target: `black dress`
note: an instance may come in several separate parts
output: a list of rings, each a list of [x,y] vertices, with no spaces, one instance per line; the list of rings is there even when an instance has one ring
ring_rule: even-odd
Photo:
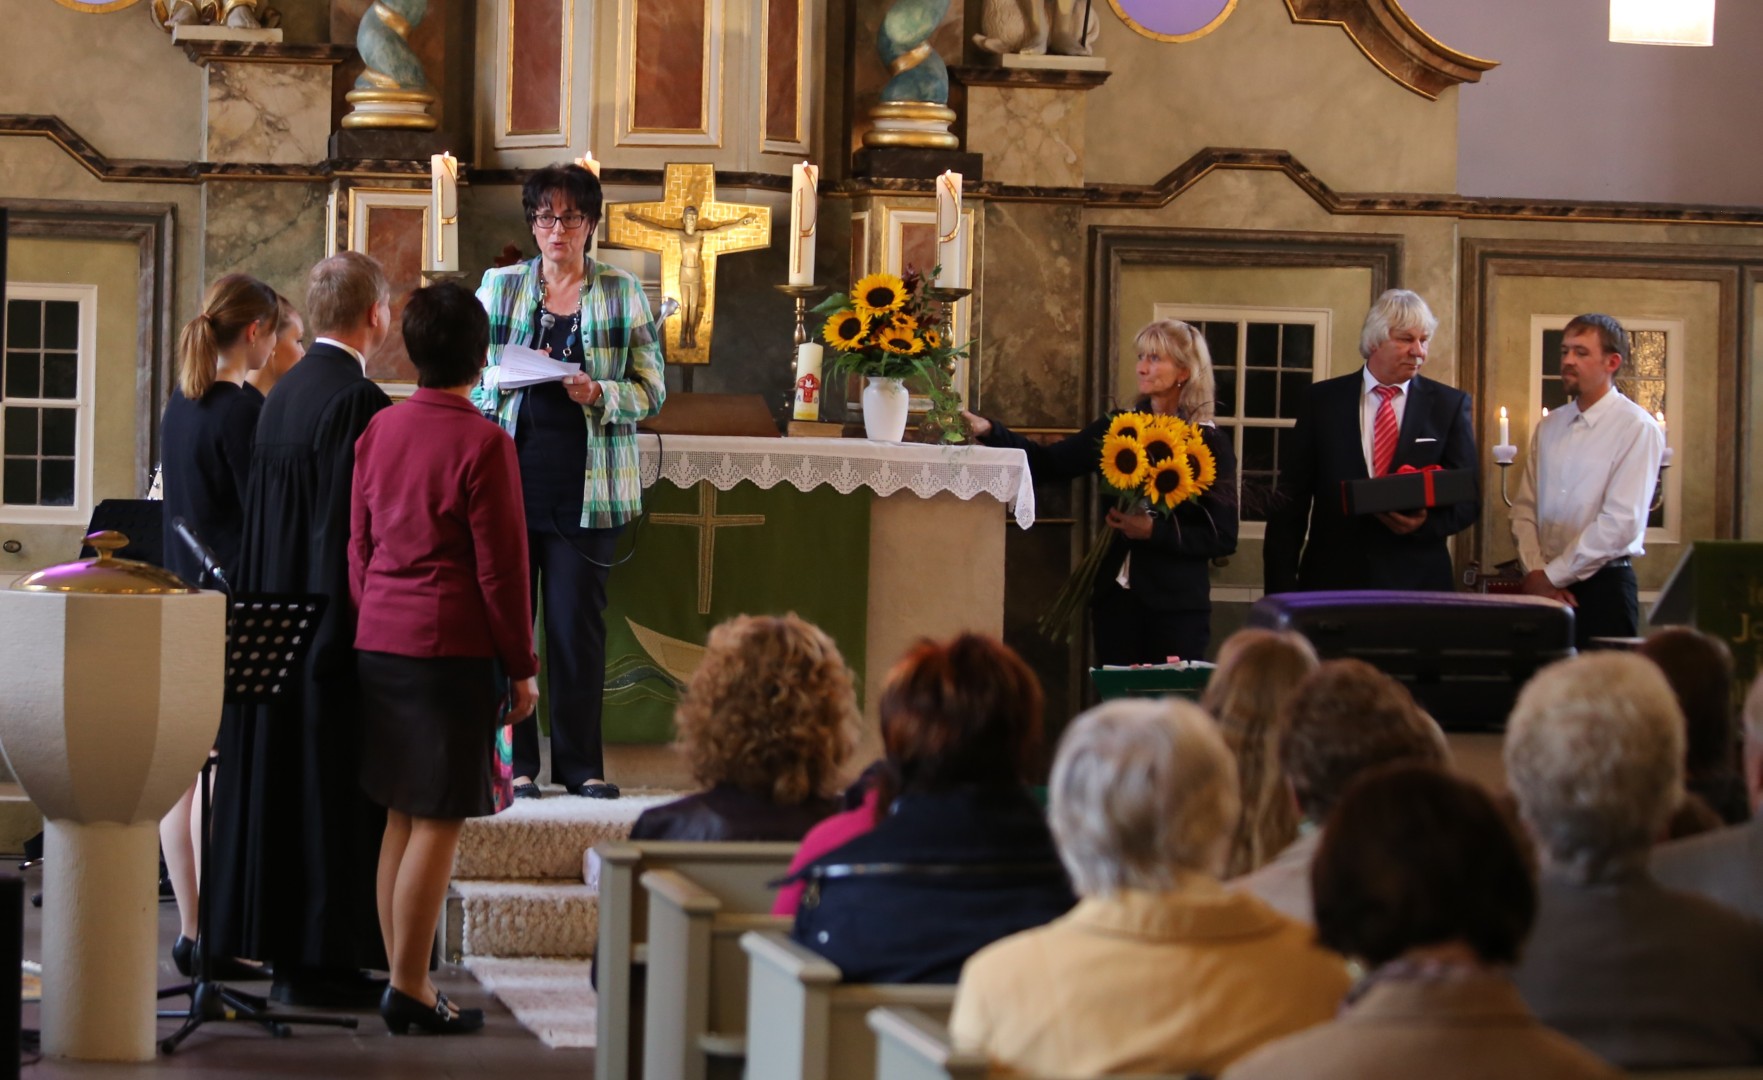
[[[262,396],[230,382],[217,381],[194,403],[174,387],[167,404],[162,422],[163,546],[165,566],[189,583],[213,588],[216,583],[202,581],[205,572],[197,555],[174,533],[173,522],[181,519],[209,549],[224,572],[230,574],[237,570],[243,528],[244,502],[255,431],[263,404]]]
[[[371,418],[391,402],[347,351],[319,343],[279,382],[259,421],[247,500],[238,587],[247,592],[320,593],[330,600],[295,700],[281,705],[228,710],[220,740],[222,760],[215,792],[212,880],[205,883],[218,953],[275,962],[278,977],[304,969],[384,968],[385,962],[376,909],[375,878],[385,814],[359,786],[361,745],[354,614],[349,601],[347,550],[355,443]]]
[[[1098,664],[1162,663],[1171,656],[1197,660],[1205,657],[1210,643],[1211,614],[1209,561],[1236,552],[1239,523],[1235,454],[1231,436],[1205,424],[1199,431],[1218,464],[1216,481],[1202,496],[1177,506],[1170,517],[1156,517],[1150,538],[1136,542],[1105,526],[1101,533],[1112,538],[1096,579],[1090,606]],[[1024,449],[1035,482],[1066,481],[1099,474],[1099,449],[1113,416],[1104,416],[1073,435],[1049,445],[1035,443],[994,422],[985,444]],[[1122,588],[1115,580],[1130,553],[1129,588]]]

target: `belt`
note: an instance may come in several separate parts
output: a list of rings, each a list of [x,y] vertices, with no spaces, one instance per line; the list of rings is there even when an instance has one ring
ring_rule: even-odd
[[[1604,564],[1604,569],[1628,568],[1632,566],[1632,561],[1630,557],[1623,557],[1611,560]]]

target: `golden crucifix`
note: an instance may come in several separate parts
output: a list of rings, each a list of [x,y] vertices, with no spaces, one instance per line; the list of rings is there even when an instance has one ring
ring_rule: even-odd
[[[764,525],[766,518],[762,514],[718,515],[716,511],[717,491],[707,479],[698,484],[698,512],[691,514],[651,513],[648,518],[652,523],[660,525],[683,525],[698,529],[697,606],[698,614],[709,615],[711,608],[715,550],[715,531],[722,527]]]
[[[715,197],[715,167],[708,164],[667,164],[665,173],[663,198],[660,202],[607,204],[608,245],[659,252],[662,260],[662,294],[679,300],[680,311],[665,324],[666,358],[669,364],[708,364],[714,316],[715,277],[718,255],[770,247],[769,207],[719,202]]]

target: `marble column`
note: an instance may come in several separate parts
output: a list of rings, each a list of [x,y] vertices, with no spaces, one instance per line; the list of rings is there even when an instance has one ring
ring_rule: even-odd
[[[951,76],[967,87],[966,148],[985,157],[987,179],[1000,184],[1035,187],[1081,187],[1084,183],[1084,143],[1087,92],[1106,81],[1110,72],[1095,69],[1096,58],[1035,57],[1046,67],[974,66],[951,69]],[[1084,67],[1052,67],[1059,61],[1082,62]]]

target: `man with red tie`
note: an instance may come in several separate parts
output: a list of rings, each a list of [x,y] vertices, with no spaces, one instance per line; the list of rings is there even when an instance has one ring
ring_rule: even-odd
[[[1341,482],[1436,465],[1448,470],[1478,468],[1468,394],[1419,376],[1437,321],[1423,299],[1412,291],[1395,289],[1380,295],[1366,316],[1359,345],[1366,365],[1358,372],[1312,384],[1296,415],[1295,427],[1282,434],[1278,476],[1268,513],[1263,554],[1265,592],[1323,589],[1377,589],[1452,590],[1453,574],[1446,538],[1476,522],[1480,498],[1430,510],[1357,516],[1345,513]]]

